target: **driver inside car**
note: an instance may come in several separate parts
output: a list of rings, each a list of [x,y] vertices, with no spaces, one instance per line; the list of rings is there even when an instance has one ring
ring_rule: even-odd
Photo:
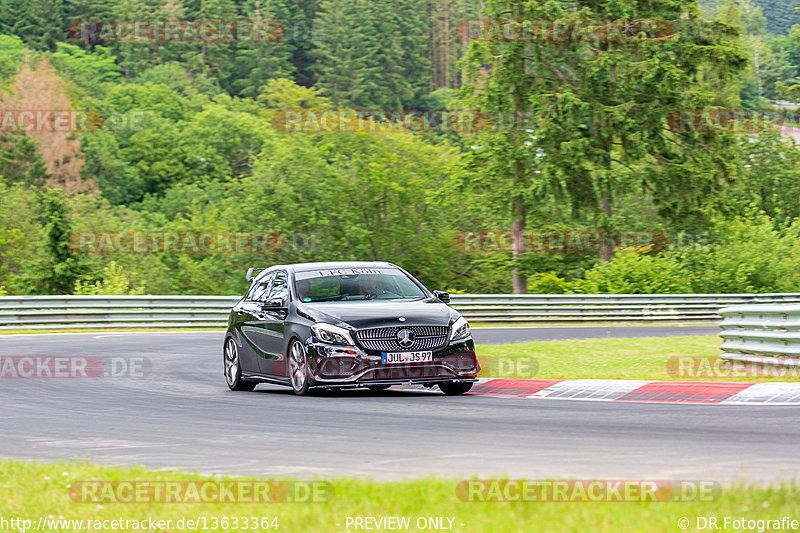
[[[296,284],[297,291],[298,293],[298,297],[301,301],[305,301],[310,295],[310,280],[298,280]]]
[[[358,279],[359,294],[365,297],[365,299],[372,299],[382,294],[386,292],[377,287],[377,280],[373,277],[369,276],[363,277],[363,276]]]

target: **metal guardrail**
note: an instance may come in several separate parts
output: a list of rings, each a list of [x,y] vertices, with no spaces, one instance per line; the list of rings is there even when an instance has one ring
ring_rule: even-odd
[[[491,323],[519,322],[541,324],[608,323],[628,323],[715,322],[719,320],[719,309],[734,304],[755,303],[800,303],[800,293],[785,294],[691,294],[657,295],[510,295],[499,294],[473,295],[452,295],[451,304],[470,320]],[[116,328],[131,327],[224,327],[227,322],[228,311],[240,297],[236,296],[36,296],[10,297],[0,297],[0,329]]]
[[[26,296],[22,297],[0,297],[0,329],[114,328],[135,327],[224,327],[227,323],[228,311],[241,298],[238,296]]]
[[[800,366],[800,305],[792,304],[775,304],[773,305],[742,305],[727,307],[720,310],[723,342],[721,346],[723,359],[782,365]]]

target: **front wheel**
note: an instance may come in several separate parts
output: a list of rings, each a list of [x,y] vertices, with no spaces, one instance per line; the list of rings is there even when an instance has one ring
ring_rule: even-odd
[[[223,353],[224,367],[224,374],[229,388],[234,391],[252,391],[258,383],[250,381],[243,381],[241,375],[242,372],[236,344],[233,338],[228,338],[225,344]]]
[[[289,375],[293,392],[300,396],[308,394],[310,386],[308,377],[307,360],[305,349],[299,341],[295,339],[290,344],[288,357],[289,369]]]
[[[443,383],[439,383],[438,386],[442,392],[446,395],[459,395],[463,394],[467,392],[472,388],[473,384],[472,382],[445,382]]]

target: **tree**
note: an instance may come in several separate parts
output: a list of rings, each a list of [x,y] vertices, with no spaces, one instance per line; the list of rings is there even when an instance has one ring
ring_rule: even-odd
[[[360,98],[360,80],[364,67],[363,41],[359,38],[358,25],[360,11],[358,2],[347,0],[322,0],[314,26],[320,30],[315,35],[315,75],[318,87],[323,89],[336,106],[354,105]]]
[[[793,25],[800,23],[800,14],[798,14],[793,3],[780,0],[754,0],[755,3],[762,8],[766,21],[766,30],[771,33],[776,34],[786,34]]]
[[[430,145],[414,135],[403,133],[345,133],[328,135],[284,135],[269,146],[257,160],[252,176],[243,179],[237,195],[242,196],[230,206],[252,227],[267,228],[286,236],[280,255],[269,259],[291,262],[309,260],[347,260],[364,259],[394,261],[430,282],[442,287],[456,275],[450,271],[455,262],[448,250],[452,245],[448,229],[449,209],[445,209],[432,197],[455,163],[457,154],[451,147]],[[331,209],[339,204],[342,209]]]
[[[477,109],[505,119],[496,138],[501,141],[486,148],[487,161],[482,175],[500,186],[510,200],[513,230],[524,229],[526,222],[526,201],[540,201],[543,193],[562,193],[575,210],[591,209],[597,229],[610,229],[615,195],[629,188],[632,180],[640,182],[657,204],[661,215],[678,220],[701,216],[702,203],[733,171],[729,155],[721,155],[736,142],[718,132],[668,131],[667,119],[672,113],[729,103],[718,97],[734,84],[737,73],[747,64],[747,57],[736,45],[737,29],[724,24],[700,21],[694,2],[683,0],[658,5],[633,0],[620,4],[591,3],[578,9],[554,0],[532,3],[491,0],[487,5],[489,38],[473,41],[467,58],[472,79],[464,93]],[[674,21],[658,34],[647,25],[630,34],[592,30],[591,20],[648,19]],[[548,21],[551,34],[535,33],[507,40],[501,32],[514,28],[507,21]],[[573,20],[565,34],[553,33],[556,20]],[[514,279],[514,292],[524,292],[525,281],[518,270]],[[537,167],[544,178],[538,178],[532,165],[541,154]],[[610,260],[611,249],[604,246],[602,257]]]
[[[120,78],[120,72],[116,63],[116,59],[111,53],[111,49],[97,45],[92,53],[88,53],[79,46],[65,43],[57,43],[57,50],[50,55],[50,60],[57,72],[66,77],[83,89],[99,97],[104,93],[105,84],[116,81]]]
[[[465,37],[466,21],[476,19],[480,13],[479,2],[468,0],[430,0],[431,34],[428,53],[431,64],[431,90],[445,87],[455,89],[459,88],[461,84],[461,73],[458,68],[458,63],[467,49],[468,41]]]
[[[0,35],[0,91],[5,90],[17,73],[24,60],[25,52],[25,47],[21,39],[15,36]]]
[[[388,0],[326,0],[321,5],[316,24],[318,28],[317,54],[318,84],[336,104],[360,109],[401,110],[430,89],[430,62],[426,56],[431,23],[423,0],[409,0],[399,3]]]
[[[39,287],[40,270],[45,261],[44,236],[41,230],[39,196],[39,191],[25,187],[21,184],[7,185],[4,179],[0,179],[0,283],[10,294],[28,294],[35,293]]]
[[[774,50],[765,38],[765,21],[760,7],[753,5],[747,0],[742,0],[738,4],[732,0],[727,0],[717,8],[719,20],[733,26],[741,27],[740,43],[752,60],[748,66],[740,73],[740,95],[742,108],[759,110],[767,107],[763,98],[776,98],[775,87],[776,81],[788,79],[793,75],[786,51]]]
[[[754,205],[774,221],[780,227],[785,227],[796,219],[800,219],[800,149],[792,138],[785,138],[776,130],[742,138],[743,151],[748,154],[747,163],[739,178],[723,202],[726,214],[734,216],[740,214],[750,205]]]
[[[4,177],[7,183],[20,183],[28,187],[39,186],[45,183],[49,176],[46,165],[40,154],[36,141],[23,132],[0,132],[0,176]]]
[[[174,51],[182,49],[183,44],[164,43],[148,39],[137,41],[132,36],[133,32],[131,29],[128,34],[122,33],[123,40],[117,40],[116,35],[111,42],[98,43],[107,46],[112,46],[117,57],[119,65],[126,78],[130,79],[152,67],[169,59]],[[119,21],[157,21],[170,19],[163,0],[121,0],[113,7],[113,19]],[[98,35],[103,36],[102,32]]]
[[[285,29],[278,26],[274,20],[274,14],[268,5],[262,5],[261,0],[251,0],[248,4],[245,15],[252,21],[259,24],[268,23],[268,30],[269,40],[256,40],[238,43],[232,77],[232,86],[235,94],[251,98],[257,96],[266,83],[272,79],[288,77],[292,75],[294,68],[290,61],[290,44],[286,42]]]
[[[65,39],[64,9],[63,0],[32,0],[25,2],[20,2],[16,0],[0,0],[0,32],[19,36],[33,49],[55,51],[56,43]]]
[[[82,272],[81,259],[70,249],[70,240],[72,229],[72,225],[69,219],[69,210],[62,192],[50,188],[42,193],[42,215],[44,223],[45,249],[48,255],[47,265],[40,280],[41,288],[44,292],[52,294],[70,294]]]
[[[317,36],[314,22],[319,8],[320,0],[278,0],[271,3],[277,20],[282,24],[285,31],[282,42],[288,47],[291,70],[295,73],[294,78],[297,83],[306,87],[312,87],[316,81],[314,69],[314,50],[315,40]]]

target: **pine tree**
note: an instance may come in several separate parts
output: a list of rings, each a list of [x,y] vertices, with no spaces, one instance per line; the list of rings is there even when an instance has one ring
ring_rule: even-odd
[[[285,31],[283,43],[287,48],[295,80],[299,84],[306,87],[312,87],[316,82],[316,74],[314,70],[314,51],[316,32],[315,21],[319,8],[320,0],[277,0],[270,3],[276,19],[282,24]]]
[[[126,78],[132,78],[153,66],[165,62],[170,56],[166,43],[161,42],[150,39],[139,41],[133,39],[133,29],[127,34],[122,34],[124,41],[115,40],[120,36],[119,32],[112,43],[98,43],[107,46],[112,45],[120,66]],[[114,6],[113,19],[120,21],[142,21],[146,22],[167,20],[167,17],[162,0],[120,0]]]
[[[49,177],[45,163],[40,154],[36,141],[23,132],[0,132],[0,175],[9,183],[22,183],[29,187],[42,185]]]
[[[56,47],[56,42],[66,40],[65,12],[63,0],[30,0],[24,3],[16,0],[0,0],[0,32],[21,37],[26,44],[34,49],[54,51]]]
[[[111,20],[114,12],[112,4],[104,0],[65,0],[64,9],[64,14],[68,29],[68,37],[74,44],[78,44],[86,49],[93,49],[94,45],[86,42],[87,38],[82,38],[81,31],[83,23],[89,24],[92,23],[96,24]]]
[[[359,37],[358,28],[360,9],[363,3],[358,0],[322,0],[315,24],[315,70],[318,81],[317,86],[325,91],[326,95],[338,106],[357,106],[361,98],[361,80],[364,61],[363,50],[363,40]]]
[[[294,70],[290,60],[290,45],[286,41],[285,29],[274,23],[275,19],[274,13],[267,7],[262,6],[262,0],[250,0],[245,11],[246,18],[255,24],[265,22],[269,25],[268,29],[269,41],[259,40],[238,42],[234,64],[233,79],[233,91],[240,96],[251,97],[256,97],[270,79],[291,78]]]
[[[389,0],[328,0],[322,3],[316,24],[321,38],[317,43],[318,83],[334,101],[362,109],[401,110],[430,89],[430,63],[426,56],[430,29],[427,4],[424,0],[409,0],[399,3]]]
[[[82,270],[82,263],[79,257],[70,249],[70,240],[72,229],[72,225],[69,219],[69,210],[62,192],[55,189],[50,189],[42,192],[42,214],[44,221],[44,232],[46,240],[45,249],[49,258],[49,264],[41,279],[42,289],[45,294],[70,294]]]

